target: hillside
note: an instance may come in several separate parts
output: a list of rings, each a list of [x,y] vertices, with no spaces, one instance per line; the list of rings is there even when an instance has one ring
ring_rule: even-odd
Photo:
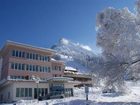
[[[60,39],[58,43],[52,46],[52,49],[56,51],[57,52],[57,56],[56,54],[55,59],[64,61],[66,65],[67,66],[72,67],[76,69],[80,72],[85,72],[89,71],[88,72],[92,70],[93,65],[96,61],[97,57],[96,56],[93,52],[91,48],[88,46],[77,43],[75,43],[64,38]]]

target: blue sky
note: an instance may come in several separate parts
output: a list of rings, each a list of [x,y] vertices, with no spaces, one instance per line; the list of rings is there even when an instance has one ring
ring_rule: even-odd
[[[45,47],[50,47],[54,44],[58,42],[59,39],[63,37],[68,39],[74,42],[78,42],[83,44],[88,45],[95,51],[96,50],[95,45],[96,47],[96,33],[95,29],[96,23],[96,14],[103,10],[105,8],[109,7],[120,8],[127,7],[132,11],[133,11],[135,0],[0,0],[0,47],[2,47],[6,40],[11,40],[36,46]]]

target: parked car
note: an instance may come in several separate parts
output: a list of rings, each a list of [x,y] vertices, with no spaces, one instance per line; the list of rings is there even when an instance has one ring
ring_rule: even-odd
[[[38,100],[40,101],[50,99],[50,94],[45,95],[47,96],[39,96]]]
[[[117,92],[113,89],[105,89],[101,92],[104,93],[115,93]]]
[[[40,101],[44,100],[53,99],[65,98],[65,95],[64,94],[60,94],[54,95],[49,94],[45,96],[39,96],[38,100]]]
[[[50,99],[54,99],[65,98],[65,95],[63,94],[57,94],[59,95],[54,95],[50,96]]]

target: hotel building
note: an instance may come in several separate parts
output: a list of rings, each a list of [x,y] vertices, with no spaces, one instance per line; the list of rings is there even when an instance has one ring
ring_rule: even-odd
[[[7,102],[16,101],[22,99],[36,99],[39,95],[44,96],[48,94],[56,95],[57,94],[65,94],[65,96],[73,96],[73,88],[75,84],[73,82],[69,82],[73,79],[64,76],[64,71],[65,67],[64,62],[52,59],[52,58],[55,54],[55,51],[48,49],[44,48],[36,47],[29,45],[19,43],[10,41],[7,41],[3,48],[0,51],[1,64],[0,65],[0,101],[3,102]]]

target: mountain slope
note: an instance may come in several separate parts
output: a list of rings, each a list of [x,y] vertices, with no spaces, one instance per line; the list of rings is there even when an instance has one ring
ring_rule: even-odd
[[[57,54],[55,58],[55,59],[59,60],[63,60],[65,62],[66,66],[69,66],[77,69],[78,71],[83,72],[91,71],[93,65],[94,59],[95,61],[96,56],[92,51],[90,47],[77,43],[74,43],[64,38],[62,38],[62,40],[61,38],[57,44],[52,46],[52,49],[55,50],[56,50]]]

